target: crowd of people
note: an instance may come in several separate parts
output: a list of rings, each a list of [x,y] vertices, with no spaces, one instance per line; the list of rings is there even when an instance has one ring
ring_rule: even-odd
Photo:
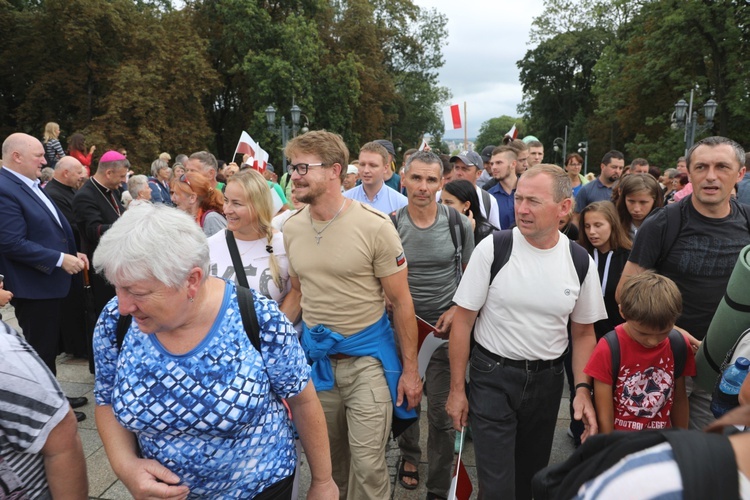
[[[470,428],[476,455],[480,498],[531,498],[531,478],[548,464],[564,383],[570,384],[571,436],[576,447],[596,433],[671,428],[703,428],[714,420],[709,410],[711,395],[695,383],[695,353],[705,337],[741,250],[750,243],[750,222],[741,200],[750,196],[744,149],[729,139],[714,136],[698,142],[673,168],[660,169],[637,157],[627,167],[621,151],[606,152],[594,179],[581,173],[582,157],[568,154],[563,167],[543,163],[544,145],[533,137],[448,156],[411,148],[397,169],[394,144],[382,139],[365,143],[352,161],[340,135],[311,130],[286,144],[287,172],[245,158],[225,163],[206,151],[157,157],[150,165],[150,176],[133,174],[126,150],[107,150],[94,161],[97,148],[75,133],[63,151],[58,124],[49,123],[42,140],[17,132],[3,141],[0,177],[0,305],[12,302],[23,337],[2,325],[0,371],[29,374],[22,382],[0,381],[0,415],[23,415],[32,430],[0,441],[0,483],[30,497],[66,491],[73,498],[87,497],[85,462],[75,423],[87,398],[66,398],[54,377],[59,352],[87,358],[95,378],[96,422],[112,468],[135,498],[207,497],[296,498],[299,455],[304,450],[313,477],[307,498],[387,499],[392,494],[385,449],[391,436],[399,438],[398,488],[417,489],[422,458],[419,418],[423,393],[427,403],[427,499],[448,498],[457,440]],[[423,367],[417,360],[424,326],[436,337]],[[0,416],[0,436],[7,435],[12,418]],[[56,467],[60,459],[76,464],[67,475]],[[40,185],[43,167],[53,167],[51,179]]]

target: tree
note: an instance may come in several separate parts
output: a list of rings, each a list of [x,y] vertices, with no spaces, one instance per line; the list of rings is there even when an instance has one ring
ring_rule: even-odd
[[[524,92],[524,100],[521,107],[526,123],[526,130],[537,137],[549,147],[555,138],[564,136],[566,127],[581,122],[580,115],[592,116],[595,105],[591,90],[594,83],[593,69],[599,59],[608,39],[608,34],[603,30],[591,28],[580,31],[563,33],[541,43],[535,48],[526,52],[525,58],[517,62],[520,72],[520,79]],[[583,132],[575,131],[574,137]]]
[[[505,115],[503,115],[484,122],[480,127],[479,132],[475,140],[475,150],[481,152],[483,148],[489,145],[500,146],[506,133],[515,125],[519,133],[519,137],[523,136],[526,129],[524,122],[522,118],[515,118]]]

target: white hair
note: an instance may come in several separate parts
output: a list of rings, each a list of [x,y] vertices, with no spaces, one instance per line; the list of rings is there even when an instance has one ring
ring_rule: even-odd
[[[191,270],[198,266],[204,271],[204,279],[208,276],[209,266],[209,250],[205,234],[192,218],[181,210],[160,204],[139,204],[126,211],[102,237],[93,257],[93,261],[96,272],[105,276],[107,280],[116,286],[121,282],[130,283],[153,278],[176,290],[184,285]]]
[[[144,175],[141,174],[132,176],[128,181],[127,184],[128,191],[133,199],[137,199],[141,191],[145,189],[149,189],[150,191],[150,186],[148,184],[148,178]]]

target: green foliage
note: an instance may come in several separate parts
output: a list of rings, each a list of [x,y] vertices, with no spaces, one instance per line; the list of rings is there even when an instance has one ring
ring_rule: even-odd
[[[481,126],[478,134],[474,142],[474,150],[481,152],[483,148],[489,145],[493,145],[497,146],[501,145],[505,134],[515,125],[518,132],[518,137],[523,137],[526,133],[526,127],[523,118],[515,118],[505,115],[503,115],[484,122]]]
[[[695,90],[695,108],[699,110],[708,99],[714,98],[719,104],[714,126],[702,135],[717,134],[730,137],[745,145],[750,144],[750,85],[747,78],[747,57],[750,46],[750,8],[745,1],[651,0],[546,0],[544,13],[534,21],[532,39],[539,43],[519,64],[524,91],[523,111],[530,131],[546,142],[555,136],[562,136],[560,127],[568,124],[572,141],[589,140],[590,164],[595,164],[608,149],[621,149],[628,158],[643,156],[660,167],[672,166],[676,157],[684,153],[684,130],[673,130],[670,120],[676,102],[682,98],[687,100],[691,89]]]
[[[302,124],[312,129],[324,128],[341,134],[352,151],[371,139],[393,136],[405,145],[417,143],[425,132],[434,133],[443,129],[437,104],[449,98],[449,93],[437,84],[437,72],[443,63],[442,48],[446,39],[446,18],[433,10],[422,10],[410,0],[346,0],[187,0],[178,4],[165,0],[0,0],[0,19],[6,36],[0,38],[0,133],[4,137],[17,130],[40,136],[47,120],[61,123],[63,145],[72,133],[82,131],[100,154],[114,147],[126,146],[137,169],[144,171],[159,152],[168,151],[174,155],[206,148],[229,160],[241,131],[246,130],[270,152],[272,162],[281,162],[281,139],[277,130],[268,130],[264,110],[271,104],[290,121],[289,111],[294,103],[303,110]]]

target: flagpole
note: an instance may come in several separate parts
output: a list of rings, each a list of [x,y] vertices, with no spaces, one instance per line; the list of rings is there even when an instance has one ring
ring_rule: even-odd
[[[465,100],[464,103],[464,150],[468,151],[468,139],[467,126],[468,122],[467,115],[467,104]]]
[[[235,152],[232,158],[232,162],[234,162],[236,158],[237,153],[239,149],[239,145],[241,144],[242,140],[242,134],[241,136],[236,147]]]

